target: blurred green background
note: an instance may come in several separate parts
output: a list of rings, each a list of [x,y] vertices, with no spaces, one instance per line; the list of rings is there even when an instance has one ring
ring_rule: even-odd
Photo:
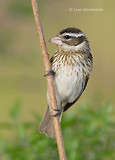
[[[13,106],[14,107],[21,106],[21,113],[18,120],[21,122],[34,122],[35,120],[33,114],[36,113],[41,114],[42,116],[47,104],[46,95],[46,80],[43,76],[44,72],[44,66],[42,61],[40,48],[35,24],[32,11],[31,5],[31,1],[15,0],[1,0],[0,3],[0,123],[9,122],[13,123],[9,114],[8,114]],[[95,1],[73,0],[69,1],[63,0],[45,0],[43,1],[38,1],[39,9],[45,37],[48,50],[51,57],[56,49],[54,45],[49,43],[48,40],[62,29],[71,26],[79,28],[85,33],[89,40],[91,49],[94,59],[94,68],[90,79],[87,87],[84,93],[78,102],[74,107],[69,110],[69,113],[65,113],[65,115],[72,114],[78,110],[80,105],[89,104],[90,108],[94,110],[98,109],[99,111],[102,105],[110,102],[114,106],[115,104],[115,46],[113,42],[115,41],[115,30],[114,12],[115,0],[108,1],[100,0]],[[84,8],[89,9],[102,9],[102,11],[83,11]],[[2,130],[3,133],[8,136],[13,132],[10,130],[6,131]],[[111,117],[114,117],[115,113],[114,107],[113,108]],[[79,9],[82,9],[82,11],[76,11]],[[95,159],[99,160],[99,158]]]

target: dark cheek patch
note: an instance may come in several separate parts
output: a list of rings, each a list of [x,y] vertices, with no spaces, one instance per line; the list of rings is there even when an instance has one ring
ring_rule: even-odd
[[[70,46],[76,46],[81,43],[85,40],[85,37],[83,36],[79,37],[72,37],[71,40],[68,41],[64,40],[63,41],[64,43]]]
[[[81,43],[86,39],[84,38],[86,37],[82,36],[77,38],[78,40],[78,44],[77,45]]]

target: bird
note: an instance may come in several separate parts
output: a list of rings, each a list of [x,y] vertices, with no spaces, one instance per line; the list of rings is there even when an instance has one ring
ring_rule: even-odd
[[[60,118],[60,123],[61,121],[62,113],[66,111],[74,104],[75,104],[82,94],[85,89],[91,73],[93,68],[93,58],[90,49],[89,42],[85,34],[79,29],[75,27],[69,27],[62,30],[57,34],[50,39],[49,42],[56,44],[58,49],[54,54],[50,60],[51,64],[51,70],[45,76],[53,75],[53,78],[58,109],[55,109],[56,113],[57,114],[51,114],[52,110],[50,103],[50,99],[48,91],[47,92],[47,96],[48,106],[41,122],[39,128],[39,132],[44,134],[49,137],[54,138],[55,138],[55,134],[53,120],[52,116],[53,117],[59,116]]]

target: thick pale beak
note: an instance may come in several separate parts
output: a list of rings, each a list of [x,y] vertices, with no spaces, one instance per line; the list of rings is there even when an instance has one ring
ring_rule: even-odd
[[[56,35],[50,39],[49,42],[59,45],[63,44],[62,43],[61,38],[60,39],[59,35]]]

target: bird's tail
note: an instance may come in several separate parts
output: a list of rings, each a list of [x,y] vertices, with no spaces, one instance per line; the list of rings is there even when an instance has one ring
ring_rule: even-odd
[[[40,124],[39,128],[39,132],[42,133],[43,133],[47,136],[52,137],[50,138],[55,138],[55,132],[54,128],[53,119],[50,115],[50,111],[48,106],[47,109]]]

